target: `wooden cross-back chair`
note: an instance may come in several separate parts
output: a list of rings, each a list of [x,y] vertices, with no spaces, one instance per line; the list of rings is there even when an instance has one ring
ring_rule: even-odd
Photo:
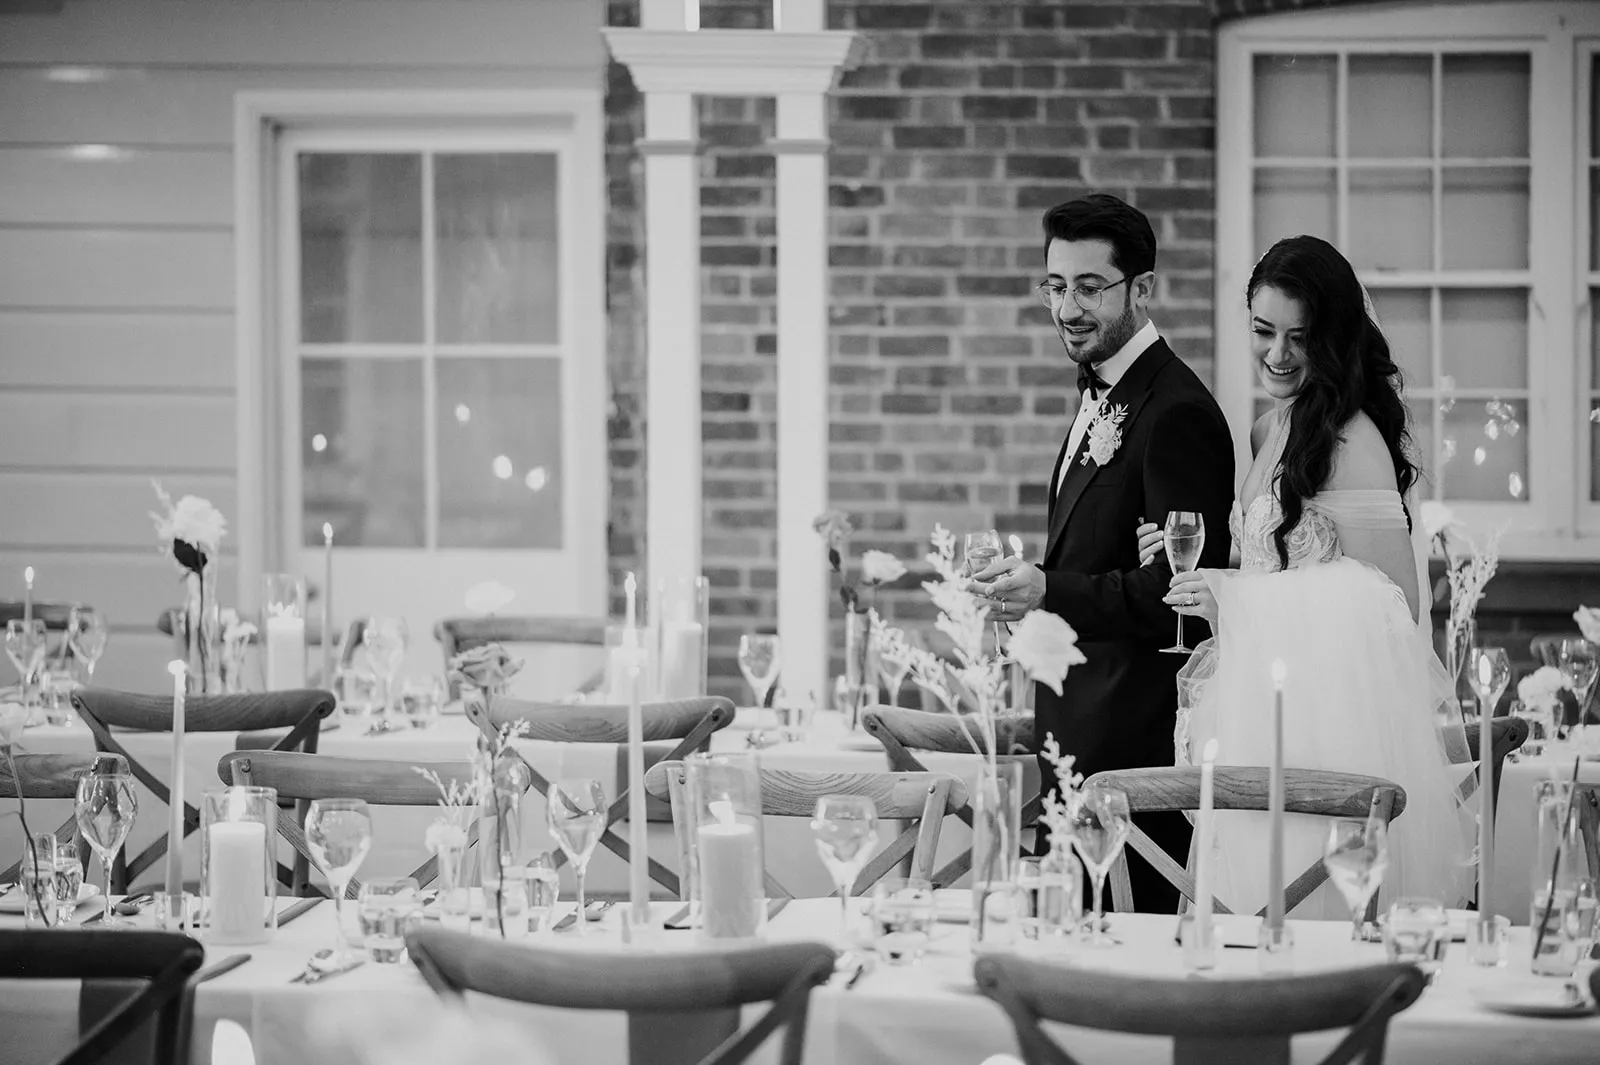
[[[801,1065],[810,992],[830,977],[837,957],[831,946],[806,942],[770,943],[671,952],[571,951],[533,947],[426,926],[407,935],[408,954],[432,989],[443,998],[459,1002],[468,991],[505,1000],[567,1009],[626,1011],[630,1065],[734,1065],[747,1060],[782,1026],[781,1065]],[[741,1031],[741,1007],[768,1002],[772,1005],[762,1017]]]
[[[928,767],[912,752],[917,750],[977,757],[973,747],[973,736],[986,753],[987,741],[971,719],[965,727],[949,712],[934,712],[885,706],[878,706],[862,712],[862,728],[884,747],[890,769],[899,772],[926,772]],[[996,747],[1002,756],[1034,758],[1034,714],[1001,714],[996,721]],[[970,870],[973,851],[968,847],[935,872],[931,880],[936,888],[949,886]],[[1038,822],[1042,798],[1036,793],[1024,801],[1020,815],[1022,825],[1025,829]],[[974,825],[970,801],[954,813],[969,829]],[[1022,854],[1031,856],[1034,852],[1024,845],[1020,847]]]
[[[1402,813],[1407,802],[1403,787],[1382,778],[1315,770],[1285,769],[1284,774],[1284,812],[1338,818],[1375,818],[1387,824]],[[1084,785],[1102,784],[1125,792],[1131,814],[1198,810],[1201,769],[1195,765],[1103,771],[1090,777]],[[1263,767],[1218,766],[1214,770],[1214,808],[1219,811],[1268,811],[1269,768]],[[1127,842],[1192,904],[1196,890],[1193,877],[1133,822]],[[1284,913],[1289,912],[1327,880],[1327,872],[1319,858],[1284,889]],[[1118,912],[1134,909],[1125,853],[1120,852],[1109,873],[1113,906]],[[1367,919],[1376,920],[1376,893],[1368,905]],[[1218,900],[1212,900],[1216,913],[1232,912]]]
[[[77,1046],[55,1061],[54,1065],[91,1065],[113,1055],[119,1063],[158,1065],[187,1061],[191,990],[189,979],[204,962],[204,947],[194,939],[182,934],[142,930],[0,929],[0,979],[82,980],[80,996],[80,1034]]]
[[[1526,740],[1529,730],[1528,721],[1517,717],[1503,716],[1492,719],[1490,737],[1492,765],[1492,794],[1497,802],[1503,766],[1508,755],[1521,747]],[[1470,764],[1478,759],[1481,719],[1465,723],[1466,752],[1449,751],[1451,764]],[[1457,792],[1463,802],[1470,801],[1477,787],[1477,775],[1473,774],[1461,783]]]
[[[16,798],[44,800],[66,799],[75,801],[78,778],[91,768],[95,756],[85,753],[51,754],[19,754],[14,756],[18,780],[12,777],[10,767],[5,759],[0,759],[0,800]],[[62,843],[71,843],[79,836],[75,816],[70,817],[54,831],[55,838]],[[22,862],[20,858],[0,874],[0,883],[8,883],[20,877]],[[78,853],[81,861],[87,863],[87,848],[79,848]]]
[[[627,862],[631,853],[627,839],[612,826],[627,815],[629,790],[625,781],[628,706],[594,704],[543,704],[508,698],[485,699],[475,695],[464,700],[465,713],[487,739],[493,740],[503,726],[527,722],[526,739],[549,742],[616,744],[619,792],[608,808],[599,843]],[[659,758],[647,748],[646,760],[676,761],[693,752],[708,750],[712,734],[733,722],[733,702],[723,697],[701,697],[641,705],[645,741],[678,741]],[[677,896],[683,894],[676,873],[646,855],[651,878]],[[524,759],[534,790],[547,797],[552,782]],[[659,806],[646,818],[666,821],[669,812]],[[564,850],[553,857],[558,868],[568,860]]]
[[[1026,1065],[1078,1065],[1078,1061],[1040,1027],[1041,1020],[1119,1033],[1172,1038],[1174,1065],[1289,1065],[1292,1035],[1338,1029],[1349,1029],[1320,1065],[1344,1065],[1359,1058],[1365,1065],[1382,1065],[1389,1020],[1418,1001],[1427,980],[1414,965],[1397,963],[1267,979],[1163,979],[1079,969],[1011,954],[995,953],[978,957],[973,968],[979,992],[999,1004],[1013,1024]]]
[[[263,693],[187,697],[185,701],[185,732],[233,732],[242,734],[239,747],[270,743],[270,749],[316,751],[321,723],[336,707],[332,692],[304,689]],[[154,696],[97,688],[80,688],[72,694],[72,704],[93,735],[96,749],[123,755],[134,777],[162,803],[171,803],[170,788],[148,770],[119,740],[117,730],[160,733],[172,731],[173,697]],[[165,854],[168,836],[164,833],[138,856],[128,858],[124,847],[113,864],[111,890],[118,893]],[[199,827],[199,810],[186,800],[183,820],[185,837]],[[308,867],[297,860],[294,880],[303,880]]]
[[[841,773],[763,768],[761,772],[762,815],[813,818],[819,798],[831,795],[865,796],[872,800],[880,820],[911,821],[911,825],[864,866],[850,892],[859,896],[909,857],[913,876],[931,881],[944,819],[964,808],[968,802],[967,787],[958,777],[926,772]],[[681,869],[690,869],[693,831],[685,763],[673,761],[656,764],[646,774],[646,788],[653,798],[670,800]],[[767,890],[775,897],[793,897],[793,893],[763,869]]]
[[[278,832],[307,863],[312,859],[303,828],[303,816],[297,816],[299,803],[319,799],[360,799],[371,805],[398,806],[434,806],[441,800],[437,786],[418,770],[434,771],[447,787],[456,782],[469,786],[476,770],[470,760],[416,762],[408,760],[348,758],[288,751],[234,751],[219,760],[218,777],[227,785],[273,787],[281,799],[296,799],[296,811],[279,807]],[[424,887],[437,877],[437,856],[431,856],[411,874]],[[475,816],[469,829],[468,847],[477,842],[478,824]],[[346,896],[356,898],[361,884],[353,877]],[[304,894],[306,884],[294,884],[295,893]]]
[[[446,666],[456,654],[491,643],[534,645],[556,648],[604,648],[606,618],[580,617],[572,618],[520,615],[445,617],[436,623],[434,633],[441,647]],[[602,666],[579,682],[575,690],[588,691],[597,687],[605,676]],[[460,698],[459,682],[450,679],[450,698]]]

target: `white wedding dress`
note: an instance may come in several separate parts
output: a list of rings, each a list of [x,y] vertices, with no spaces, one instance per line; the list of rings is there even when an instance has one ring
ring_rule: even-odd
[[[1208,740],[1218,739],[1218,765],[1270,765],[1271,758],[1272,661],[1281,658],[1287,667],[1284,701],[1285,766],[1378,776],[1399,783],[1406,791],[1405,811],[1391,826],[1388,869],[1382,884],[1380,906],[1401,895],[1428,895],[1456,907],[1471,892],[1473,820],[1457,800],[1457,785],[1471,767],[1451,765],[1448,752],[1466,748],[1451,688],[1431,644],[1427,624],[1414,621],[1402,591],[1377,568],[1343,555],[1337,529],[1407,528],[1400,497],[1396,491],[1328,490],[1307,501],[1301,520],[1288,538],[1289,567],[1282,568],[1272,537],[1282,515],[1271,475],[1242,510],[1236,501],[1230,526],[1242,566],[1208,581],[1220,609],[1216,638],[1203,643],[1180,674],[1176,748],[1179,763],[1196,763]],[[1235,912],[1254,913],[1267,903],[1268,815],[1231,811],[1216,814],[1215,895]],[[1322,855],[1330,824],[1326,817],[1286,814],[1284,883],[1289,884]],[[1293,917],[1349,919],[1349,907],[1326,883],[1294,910]],[[1261,450],[1254,468],[1276,471],[1287,426],[1282,418]]]

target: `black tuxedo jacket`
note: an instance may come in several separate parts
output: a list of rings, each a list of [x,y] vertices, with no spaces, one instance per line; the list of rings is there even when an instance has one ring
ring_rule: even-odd
[[[1178,615],[1162,602],[1172,575],[1164,557],[1142,569],[1138,562],[1136,528],[1141,519],[1161,524],[1170,510],[1200,511],[1204,516],[1206,537],[1200,567],[1226,567],[1230,554],[1229,518],[1234,492],[1234,451],[1226,420],[1205,384],[1159,339],[1138,357],[1105,398],[1110,405],[1127,407],[1120,445],[1104,466],[1085,461],[1088,433],[1075,455],[1065,455],[1065,441],[1051,478],[1048,539],[1043,562],[1047,590],[1041,607],[1062,617],[1075,629],[1087,663],[1071,668],[1060,696],[1040,684],[1036,690],[1037,736],[1049,731],[1085,776],[1104,770],[1174,764],[1175,675],[1189,657],[1159,652],[1174,643]],[[1185,641],[1191,647],[1210,634],[1204,621],[1186,618]]]

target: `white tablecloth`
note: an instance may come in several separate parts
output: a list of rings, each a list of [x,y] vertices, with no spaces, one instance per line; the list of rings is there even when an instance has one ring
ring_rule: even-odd
[[[1494,865],[1491,889],[1493,909],[1516,924],[1529,924],[1536,871],[1534,867],[1537,844],[1535,803],[1539,783],[1545,779],[1571,780],[1574,756],[1556,751],[1545,757],[1524,759],[1504,765],[1495,819],[1496,827]],[[1580,779],[1584,784],[1600,785],[1600,761],[1586,760],[1580,765]],[[1548,880],[1546,869],[1540,879]]]
[[[876,967],[850,991],[822,988],[812,996],[806,1058],[807,1063],[974,1065],[993,1053],[1017,1053],[1011,1027],[998,1007],[975,993],[966,927],[940,923],[928,956],[915,968]],[[259,1065],[316,1065],[314,1010],[348,1019],[367,1009],[412,1013],[433,1008],[433,997],[411,965],[367,965],[311,989],[287,983],[312,951],[333,941],[333,905],[325,902],[261,947],[208,949],[208,962],[247,948],[254,959],[197,990],[194,1063],[207,1065],[215,1020],[231,1017],[253,1035]],[[1473,989],[1534,984],[1547,989],[1560,985],[1528,974],[1526,929],[1514,931],[1510,965],[1504,970],[1474,968],[1460,945],[1451,948],[1440,976],[1417,1004],[1392,1022],[1387,1060],[1392,1063],[1591,1063],[1600,1044],[1600,1016],[1546,1021],[1490,1012],[1476,1004]],[[76,1028],[76,985],[25,981],[0,993],[0,1042],[8,1065],[35,1065],[70,1045]],[[623,1026],[617,1013],[585,1014],[505,1005],[474,998],[473,1007],[514,1019],[561,1062],[625,1063]],[[1113,916],[1111,925],[1126,945],[1106,951],[1071,946],[1057,955],[1063,964],[1152,975],[1181,975],[1171,917],[1131,914]],[[1311,971],[1380,962],[1381,946],[1350,944],[1344,922],[1294,922],[1299,969]],[[1170,1041],[1062,1028],[1057,1033],[1071,1053],[1086,1062],[1170,1062]],[[767,938],[833,940],[838,912],[831,899],[795,901],[769,925]],[[585,942],[568,933],[543,934],[527,942],[552,950],[617,945],[610,928]],[[1257,973],[1253,950],[1224,950],[1219,974],[1244,977]],[[1295,1060],[1315,1060],[1328,1050],[1339,1032],[1296,1039]],[[668,949],[693,947],[693,932],[663,932],[661,942]],[[658,915],[673,907],[658,903]]]

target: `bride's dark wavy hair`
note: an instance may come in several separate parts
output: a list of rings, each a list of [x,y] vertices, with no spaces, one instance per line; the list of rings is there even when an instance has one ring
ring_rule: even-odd
[[[1291,406],[1289,433],[1279,465],[1277,480],[1282,517],[1273,538],[1282,565],[1288,566],[1287,538],[1303,516],[1304,504],[1323,488],[1331,475],[1335,451],[1345,426],[1362,411],[1374,422],[1390,452],[1402,501],[1418,478],[1405,405],[1401,398],[1402,376],[1383,334],[1366,308],[1363,288],[1347,259],[1327,241],[1303,234],[1276,242],[1254,267],[1247,286],[1247,305],[1261,288],[1268,285],[1301,303],[1305,311],[1306,361],[1302,385]]]

